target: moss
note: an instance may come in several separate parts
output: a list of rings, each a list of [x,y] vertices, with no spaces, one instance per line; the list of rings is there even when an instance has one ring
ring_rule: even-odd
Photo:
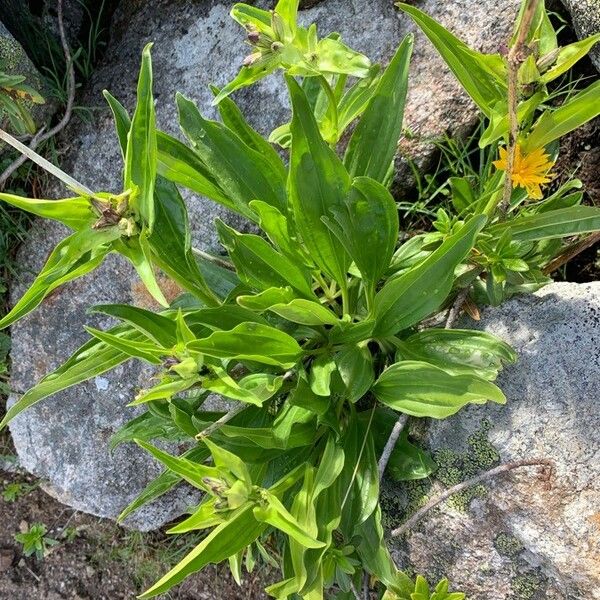
[[[500,555],[514,560],[521,552],[524,548],[520,540],[512,534],[501,532],[496,537],[494,541],[494,547]]]

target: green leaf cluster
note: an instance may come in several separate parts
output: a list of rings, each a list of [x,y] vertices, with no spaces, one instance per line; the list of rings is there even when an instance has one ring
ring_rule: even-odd
[[[157,312],[126,305],[98,305],[89,309],[117,320],[110,330],[88,328],[91,338],[65,363],[31,389],[8,411],[2,425],[36,402],[133,359],[151,364],[154,379],[130,401],[147,409],[113,437],[112,446],[135,441],[166,468],[122,513],[121,519],[185,481],[203,492],[201,501],[170,533],[207,531],[202,541],[141,597],[157,596],[209,564],[227,561],[236,580],[262,560],[279,567],[282,579],[266,590],[277,599],[351,598],[366,573],[382,597],[415,600],[460,600],[444,580],[432,590],[423,578],[413,581],[397,568],[385,544],[379,504],[379,457],[400,413],[417,418],[446,418],[467,405],[507,401],[494,381],[503,364],[515,362],[515,352],[502,341],[483,332],[435,327],[427,320],[448,309],[462,289],[472,290],[470,301],[498,302],[515,291],[526,291],[544,283],[543,266],[561,250],[562,238],[600,229],[600,210],[582,206],[572,183],[540,202],[528,203],[516,191],[513,212],[498,211],[501,174],[491,170],[477,191],[468,180],[452,180],[454,214],[440,210],[430,233],[403,232],[391,187],[397,145],[401,135],[413,39],[403,40],[385,70],[345,46],[336,34],[317,40],[315,27],[301,28],[296,23],[297,1],[280,0],[273,13],[238,3],[231,13],[246,29],[254,53],[235,81],[215,93],[220,121],[207,119],[193,102],[178,93],[176,100],[184,142],[155,128],[150,47],[144,49],[134,116],[106,92],[124,161],[122,193],[99,192],[51,202],[1,194],[0,199],[40,216],[61,221],[74,232],[56,247],[29,290],[0,324],[6,326],[30,312],[56,287],[91,271],[112,251],[128,259],[161,307]],[[502,57],[476,54],[416,9],[404,7],[424,28],[484,113],[506,95]],[[289,150],[286,160],[250,126],[229,94],[274,70],[283,69],[292,107],[291,120],[270,137]],[[192,248],[188,214],[178,188],[187,188],[249,219],[256,233],[243,233],[219,221],[215,225],[227,258],[213,256]],[[398,481],[426,478],[435,470],[431,457],[412,442],[406,429],[391,454],[386,473]],[[159,269],[185,292],[169,304],[159,285]],[[210,410],[204,403],[212,392],[232,401],[230,412]],[[178,457],[161,450],[156,440],[175,442],[186,450]],[[354,126],[343,143],[338,143],[351,122]]]

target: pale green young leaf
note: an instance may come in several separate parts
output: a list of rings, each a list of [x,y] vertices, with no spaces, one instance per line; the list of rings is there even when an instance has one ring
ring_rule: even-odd
[[[339,319],[332,311],[315,301],[303,299],[294,299],[287,303],[277,303],[268,307],[268,310],[292,322],[310,326],[327,325],[334,325],[338,323]]]
[[[223,369],[213,366],[212,369],[216,376],[215,378],[205,378],[202,383],[204,388],[214,393],[239,401],[260,406],[267,400],[277,393],[283,382],[281,376],[276,376],[268,374],[251,374],[236,381]]]
[[[217,468],[193,462],[183,457],[176,457],[169,454],[142,440],[136,439],[135,442],[166,467],[184,479],[193,486],[208,492],[209,489],[204,480],[206,478],[221,479],[221,471]]]
[[[513,240],[524,242],[564,237],[592,232],[600,230],[600,208],[588,206],[573,206],[532,215],[517,217],[509,222],[497,224],[489,228],[489,232],[496,238],[500,237],[509,226],[511,231]]]
[[[192,376],[184,379],[178,378],[165,380],[148,389],[142,390],[138,393],[133,401],[128,404],[128,406],[135,406],[159,400],[170,400],[174,396],[189,389],[201,380],[196,376]]]
[[[216,511],[215,506],[216,498],[212,498],[202,502],[195,512],[193,512],[190,516],[166,531],[169,534],[180,534],[210,528],[219,525],[225,521],[225,514]]]
[[[369,102],[350,139],[343,162],[352,177],[367,176],[381,183],[385,182],[396,152],[398,141],[401,135],[405,103],[408,86],[408,71],[413,44],[413,36],[407,36],[400,45],[390,63],[383,73]]]
[[[294,239],[290,230],[290,224],[287,217],[276,208],[260,200],[254,200],[249,203],[250,207],[258,216],[260,227],[265,233],[272,243],[280,249],[288,258],[297,259],[299,252],[298,246]]]
[[[126,338],[113,334],[85,326],[86,331],[92,336],[122,352],[132,357],[141,359],[152,364],[161,364],[161,357],[165,352],[163,348],[153,343],[137,340],[133,342]]]
[[[387,368],[381,375],[371,390],[379,401],[395,410],[417,417],[427,417],[439,419],[445,418],[455,413],[467,403],[484,404],[489,400],[502,404],[506,403],[506,398],[499,388],[485,379],[472,375],[453,375],[440,368],[428,363],[419,361],[402,361]]]
[[[121,235],[118,229],[113,227],[100,230],[84,230],[74,233],[60,242],[51,253],[46,263],[29,288],[18,301],[9,313],[0,320],[0,329],[7,327],[36,308],[48,294],[60,286],[90,272],[99,266],[111,249],[111,243]]]
[[[215,465],[218,469],[229,471],[237,478],[242,481],[248,486],[253,482],[247,465],[241,458],[222,447],[214,443],[206,437],[201,440],[208,448],[213,458]]]
[[[474,51],[433,19],[417,8],[408,4],[398,3],[399,7],[411,16],[433,44],[466,91],[482,111],[487,116],[492,105],[506,97],[507,81],[503,59],[499,54],[485,54]]]
[[[277,287],[272,287],[254,295],[243,295],[237,296],[236,301],[240,306],[253,311],[263,312],[275,305],[288,303],[295,299],[297,295],[290,287],[281,288]]]
[[[567,100],[558,109],[545,111],[533,128],[530,134],[524,141],[523,148],[524,152],[531,152],[539,148],[543,148],[552,142],[562,137],[600,115],[600,81],[596,81],[580,92]]]
[[[0,200],[36,216],[59,221],[74,230],[88,229],[99,217],[93,212],[89,198],[79,197],[55,200],[31,199],[8,193],[0,193]]]
[[[256,540],[267,527],[267,524],[257,521],[253,514],[253,505],[248,503],[232,513],[226,521],[218,526],[193,550],[180,562],[156,583],[139,597],[142,600],[156,596],[165,592],[182,581],[189,575],[200,570],[208,564],[213,563],[217,564],[243,549]]]
[[[561,48],[552,67],[542,74],[541,82],[548,83],[567,72],[581,59],[587,55],[590,51],[600,40],[600,33],[596,34],[568,45]]]
[[[103,90],[103,95],[109,105],[114,119],[116,132],[120,147],[123,160],[125,163],[127,148],[127,139],[131,126],[131,120],[127,110],[119,101],[106,90]]]
[[[0,430],[18,414],[41,400],[67,388],[107,372],[125,361],[129,360],[130,356],[94,338],[90,340],[80,348],[60,367],[43,378],[14,404],[9,408],[0,425]],[[142,334],[127,327],[120,326],[109,330],[114,334],[120,334],[123,338],[127,337],[131,341],[140,341],[145,338]]]

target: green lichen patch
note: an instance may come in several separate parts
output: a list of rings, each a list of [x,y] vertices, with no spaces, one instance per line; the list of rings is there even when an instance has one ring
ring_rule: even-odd
[[[545,598],[545,592],[547,579],[537,570],[517,575],[511,580],[512,594],[509,600],[535,600]]]
[[[524,547],[520,540],[515,536],[505,532],[500,532],[494,540],[494,547],[500,555],[514,560],[522,551]]]

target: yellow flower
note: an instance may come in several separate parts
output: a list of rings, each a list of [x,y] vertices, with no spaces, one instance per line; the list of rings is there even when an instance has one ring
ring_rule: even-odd
[[[550,159],[549,155],[545,153],[543,148],[537,149],[528,154],[522,154],[520,146],[516,145],[512,177],[513,188],[519,186],[526,189],[529,196],[534,199],[543,199],[543,194],[540,185],[549,183],[555,175],[548,172],[554,164]],[[507,157],[508,153],[505,148],[500,148],[500,160],[494,161],[493,164],[497,169],[506,171],[507,165]]]

